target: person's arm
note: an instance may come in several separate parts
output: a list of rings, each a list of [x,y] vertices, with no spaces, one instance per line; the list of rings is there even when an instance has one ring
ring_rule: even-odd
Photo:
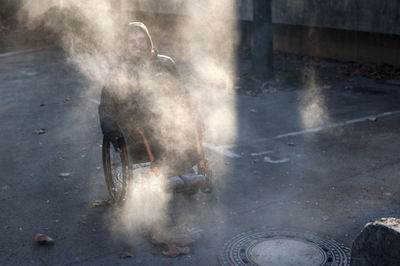
[[[179,94],[188,94],[188,90],[183,86],[180,75],[175,62],[171,57],[163,55],[157,55],[157,61],[161,70],[165,73],[168,78],[169,79],[164,80],[166,83],[167,87],[172,88],[173,88],[174,93]]]
[[[184,97],[187,104],[187,110],[196,121],[197,129],[200,139],[202,138],[204,133],[205,129],[204,123],[199,110],[198,101],[189,91],[182,83],[180,75],[178,70],[176,64],[172,58],[167,56],[160,56],[161,61],[163,66],[169,73],[169,74],[173,76],[174,82],[173,86],[178,93]]]

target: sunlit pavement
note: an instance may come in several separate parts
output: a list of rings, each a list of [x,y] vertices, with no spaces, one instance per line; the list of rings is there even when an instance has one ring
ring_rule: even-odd
[[[362,78],[352,80],[350,86],[346,78],[328,80],[329,86],[321,86],[318,81],[304,85],[280,88],[258,96],[237,95],[237,139],[232,143],[206,143],[207,153],[216,173],[215,191],[210,195],[199,193],[190,199],[178,194],[171,204],[170,216],[181,226],[201,231],[202,237],[194,243],[189,254],[175,258],[165,258],[160,249],[152,246],[145,233],[124,237],[112,231],[112,207],[92,208],[92,201],[107,198],[101,162],[101,136],[97,114],[98,94],[86,89],[92,86],[73,69],[69,61],[55,48],[36,52],[0,57],[1,160],[0,199],[1,218],[0,259],[2,265],[213,265],[217,264],[217,253],[221,251],[224,243],[239,233],[257,229],[264,230],[271,227],[294,228],[325,234],[350,246],[353,239],[366,223],[382,217],[398,217],[400,207],[398,198],[400,165],[399,141],[400,121],[400,87]],[[37,246],[32,239],[36,233],[44,233],[54,238],[55,244],[51,247]],[[124,251],[130,251],[134,257],[121,259],[120,255]],[[34,134],[39,129],[44,129],[45,134]],[[71,174],[60,177],[60,173]]]

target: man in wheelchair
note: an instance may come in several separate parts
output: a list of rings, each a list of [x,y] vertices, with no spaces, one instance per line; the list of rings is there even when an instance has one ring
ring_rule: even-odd
[[[152,39],[146,26],[140,22],[130,22],[122,33],[123,57],[113,71],[102,91],[99,109],[100,124],[104,136],[103,145],[103,162],[106,181],[111,195],[116,199],[117,180],[113,179],[109,153],[112,145],[116,153],[120,155],[126,168],[129,168],[131,164],[150,162],[150,172],[174,178],[174,182],[182,183],[181,187],[191,182],[191,177],[198,176],[206,177],[199,187],[204,192],[210,192],[212,187],[211,180],[211,172],[208,163],[205,159],[201,142],[202,136],[202,124],[198,114],[196,102],[179,82],[178,72],[174,62],[170,57],[158,54],[153,47]],[[124,176],[118,179],[122,182],[122,191],[127,181]]]

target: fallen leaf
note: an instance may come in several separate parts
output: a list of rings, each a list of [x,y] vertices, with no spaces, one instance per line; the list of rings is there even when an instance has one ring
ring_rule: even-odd
[[[257,109],[250,109],[250,112],[257,113],[258,112]]]
[[[184,238],[175,239],[171,240],[171,243],[179,247],[185,247],[190,245],[193,244],[194,240],[191,238],[186,237]]]
[[[71,98],[66,98],[62,101],[65,103],[71,100],[69,99]]]
[[[45,134],[46,132],[44,128],[36,130],[33,132],[37,135]]]
[[[377,117],[370,117],[369,116],[368,121],[372,122],[376,122],[377,121]]]
[[[107,199],[109,200],[95,200],[92,204],[93,207],[96,207],[107,206],[111,204],[111,200]]]
[[[166,247],[169,245],[174,245],[178,247],[183,247],[191,245],[194,241],[192,238],[188,237],[182,237],[173,239],[169,238],[167,239],[163,239],[158,237],[152,236],[151,243],[154,245],[158,246],[162,246]]]
[[[168,241],[166,239],[162,239],[158,237],[152,236],[151,241],[152,244],[155,245],[168,245]]]
[[[59,177],[69,177],[70,175],[71,174],[66,172],[64,173],[59,173]]]
[[[162,254],[167,257],[173,258],[178,256],[182,254],[186,254],[190,253],[190,248],[188,247],[178,247],[174,244],[169,244],[168,247],[168,249],[164,251],[162,251]]]
[[[132,253],[128,251],[125,251],[120,254],[120,258],[124,259],[128,258],[133,257],[133,254]]]
[[[38,233],[38,234],[35,235],[34,240],[36,242],[41,245],[52,245],[54,244],[54,240],[50,237],[47,235]]]

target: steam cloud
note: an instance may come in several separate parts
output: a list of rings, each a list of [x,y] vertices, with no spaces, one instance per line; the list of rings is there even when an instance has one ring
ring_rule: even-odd
[[[185,86],[198,100],[206,129],[205,136],[207,142],[222,144],[230,144],[235,140],[236,128],[235,98],[233,93],[235,70],[235,51],[238,38],[236,28],[236,0],[209,0],[199,1],[191,0],[147,1],[143,0],[123,1],[100,0],[84,1],[77,0],[61,1],[51,0],[41,1],[40,5],[35,1],[23,0],[19,16],[21,20],[34,27],[40,25],[52,31],[58,38],[63,48],[77,68],[90,80],[91,84],[81,90],[90,90],[92,94],[97,95],[104,84],[111,85],[123,99],[129,91],[129,85],[134,81],[129,74],[129,69],[119,61],[124,45],[121,41],[121,28],[129,21],[136,21],[136,17],[128,17],[135,9],[177,12],[182,15],[172,34],[176,39],[173,46],[179,51],[179,59],[191,67],[191,79]],[[120,217],[113,227],[124,232],[133,232],[139,229],[149,229],[168,219],[167,208],[171,196],[153,188],[163,180],[154,179],[130,188],[130,196],[123,208],[113,217]],[[164,146],[173,145],[176,151],[185,151],[194,141],[185,139],[186,134],[185,130],[192,123],[186,107],[178,105],[170,100],[159,97],[160,87],[154,84],[154,80],[147,79],[148,98],[155,102],[153,109],[161,118],[154,127],[159,129],[159,133],[165,141]],[[181,128],[172,139],[164,135],[162,128],[176,124],[174,128]],[[147,24],[154,39],[156,33],[152,29],[158,28],[156,15],[153,22]],[[223,167],[220,165],[218,174],[222,174]],[[112,76],[112,80],[107,79]]]
[[[314,68],[309,68],[304,71],[307,76],[307,78],[304,85],[305,89],[300,96],[300,106],[299,110],[300,112],[302,125],[304,129],[312,128],[322,126],[324,122],[330,120],[329,114],[327,112],[326,107],[325,98],[322,91],[322,86],[318,80],[317,76]]]

